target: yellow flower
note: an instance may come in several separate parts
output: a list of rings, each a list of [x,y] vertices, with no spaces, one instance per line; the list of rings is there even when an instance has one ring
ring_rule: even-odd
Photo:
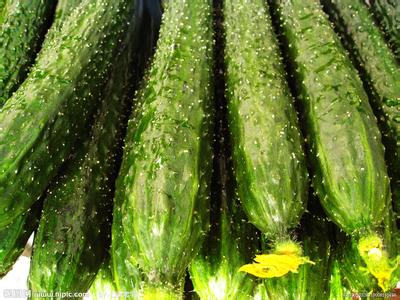
[[[256,255],[254,260],[255,262],[251,264],[247,264],[241,267],[239,271],[247,272],[248,273],[261,278],[266,278],[281,277],[285,275],[289,272],[297,273],[300,265],[307,263],[313,264],[315,263],[311,261],[306,257],[301,257],[301,248],[297,245],[292,242],[278,245],[276,249],[273,254],[268,254]]]
[[[378,280],[378,285],[383,289],[381,290],[386,291],[390,289],[391,278],[393,271],[397,269],[399,262],[399,257],[398,257],[392,261],[389,258],[387,252],[383,250],[383,243],[381,239],[377,236],[373,234],[373,235],[368,236],[361,239],[358,244],[358,249],[361,256],[366,264],[368,272],[372,275]]]

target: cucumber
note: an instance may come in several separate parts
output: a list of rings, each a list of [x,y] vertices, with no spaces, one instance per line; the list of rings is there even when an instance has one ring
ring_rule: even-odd
[[[59,27],[62,22],[62,20],[70,15],[75,8],[79,6],[79,4],[83,2],[83,0],[58,0],[56,10],[55,18],[55,22]],[[52,26],[58,26],[53,24]]]
[[[55,35],[51,41],[46,42],[38,57],[37,62],[22,85],[7,102],[0,111],[0,230],[30,208],[44,191],[46,187],[70,153],[72,147],[80,135],[86,132],[88,123],[98,105],[102,89],[110,73],[112,60],[120,51],[120,42],[127,34],[128,24],[132,17],[136,1],[120,0],[110,2],[85,0],[65,21],[59,34]]]
[[[351,299],[351,292],[362,294],[375,294],[372,298],[376,299],[379,292],[379,287],[376,281],[372,275],[365,271],[365,268],[358,268],[354,266],[361,266],[363,260],[358,251],[355,241],[346,236],[342,232],[338,232],[335,238],[337,244],[333,251],[333,259],[338,266],[335,272],[339,273],[338,277],[343,291],[342,293],[348,295],[340,299]],[[390,255],[396,254],[399,248],[398,233],[392,211],[389,210],[380,229],[385,242],[386,250]],[[399,274],[400,270],[396,270],[392,275],[392,281],[391,285],[395,286],[400,279]],[[332,286],[331,290],[335,288]]]
[[[96,276],[88,292],[90,295],[91,299],[96,300],[112,299],[118,297],[119,295],[117,291],[116,287],[113,281],[112,272],[110,263],[111,263],[109,258],[102,263],[99,271]],[[130,293],[125,296],[134,295]]]
[[[367,8],[360,1],[342,0],[325,0],[321,2],[326,6],[326,11],[334,22],[335,27],[342,37],[343,43],[349,52],[363,79],[365,88],[370,96],[370,101],[376,115],[383,134],[383,140],[386,150],[385,154],[388,165],[388,171],[391,178],[391,186],[399,213],[400,211],[400,162],[400,68],[397,63],[395,58],[385,43],[384,39],[379,29],[375,26]]]
[[[218,29],[223,23],[222,2],[214,6],[215,16],[214,23],[215,35],[214,98],[217,109],[215,115],[216,120],[214,129],[213,148],[213,168],[211,186],[210,231],[200,251],[191,264],[189,271],[194,290],[201,299],[248,299],[251,295],[255,284],[254,280],[237,270],[242,264],[251,259],[251,255],[258,249],[259,239],[256,228],[249,224],[247,218],[242,210],[236,194],[236,185],[232,170],[231,150],[226,116],[225,79],[224,72],[218,72],[224,69],[223,31]]]
[[[51,42],[55,35],[58,34],[66,18],[71,14],[74,9],[80,5],[83,1],[81,0],[59,0],[56,7],[54,19],[53,23],[46,35],[46,36],[45,42]],[[45,45],[42,46],[45,47]]]
[[[331,273],[329,283],[329,300],[340,300],[347,299],[348,295],[350,295],[350,299],[352,299],[351,296],[351,292],[348,291],[342,284],[342,279],[340,271],[340,264],[338,260],[334,259],[332,265],[331,269]]]
[[[0,61],[0,109],[11,95],[25,79],[30,68],[40,48],[45,35],[52,21],[54,11],[57,1],[55,0],[33,0],[29,1],[19,0],[8,0],[6,3],[0,4],[0,57],[3,57]]]
[[[123,135],[124,122],[126,118],[125,113],[130,108],[132,84],[134,76],[138,77],[143,62],[137,61],[140,37],[142,13],[142,3],[136,1],[135,16],[130,20],[132,35],[124,52],[115,64],[109,81],[99,113],[92,127],[90,138],[81,145],[77,150],[74,158],[64,164],[62,173],[56,178],[47,191],[39,227],[35,235],[34,246],[29,278],[30,289],[33,293],[43,291],[69,291],[86,292],[94,278],[106,253],[107,246],[110,241],[112,203],[114,180],[118,171],[118,153]]]
[[[371,9],[374,15],[384,32],[387,38],[388,42],[392,49],[399,62],[400,60],[400,2],[396,0],[374,0],[370,2]]]
[[[390,205],[391,197],[389,180],[384,159],[384,152],[376,119],[369,104],[368,97],[363,88],[362,83],[333,30],[319,3],[312,0],[287,0],[283,1],[274,1],[277,22],[286,39],[284,44],[287,49],[298,89],[296,93],[301,104],[307,138],[309,145],[309,155],[313,176],[313,184],[326,213],[343,231],[352,236],[357,243],[361,255],[370,273],[377,277],[380,287],[385,290],[389,289],[390,277],[394,267],[382,247],[382,239],[377,231]]]
[[[19,216],[10,224],[3,229],[0,230],[0,278],[4,276],[12,267],[23,251],[28,240],[32,233],[38,227],[38,214],[39,216],[42,208],[42,199],[33,204],[35,205],[25,213]]]
[[[141,291],[145,299],[181,298],[185,270],[199,250],[208,227],[209,185],[211,173],[211,121],[213,110],[211,99],[211,80],[212,12],[211,0],[180,0],[167,3],[165,10],[155,57],[149,73],[144,77],[148,80],[137,96],[137,105],[129,121],[121,170],[117,180],[112,235],[112,247],[113,273],[119,289],[130,291],[132,287],[124,285],[129,277],[142,282]]]
[[[304,229],[300,233],[304,254],[308,256],[315,264],[308,264],[299,269],[298,273],[291,273],[284,277],[280,278],[273,278],[264,280],[257,287],[254,299],[269,299],[273,300],[300,299],[327,299],[329,290],[328,281],[330,273],[330,260],[331,246],[330,237],[332,233],[332,224],[323,218],[318,216],[306,214],[301,224]]]
[[[7,225],[4,229],[0,230],[0,276],[5,275],[10,269],[24,249],[26,242],[34,230],[36,230],[38,223],[42,205],[42,199],[34,204],[35,208],[29,210],[16,218],[12,223]],[[66,14],[66,8],[71,11],[74,6],[74,2],[70,0],[63,0],[58,2],[56,10],[57,12],[62,5],[65,9],[63,14],[57,15],[55,22],[59,22],[60,25]],[[53,24],[51,28],[51,32],[59,32],[59,27]],[[48,40],[48,35],[45,36]]]
[[[251,255],[257,250],[259,243],[259,239],[256,234],[257,230],[248,222],[235,195],[233,174],[231,174],[231,161],[228,160],[229,154],[226,150],[227,146],[225,140],[226,132],[218,126],[220,130],[215,140],[220,142],[217,148],[214,158],[214,165],[211,188],[213,191],[211,198],[212,203],[211,208],[211,227],[208,236],[204,242],[201,250],[191,264],[189,271],[194,290],[201,299],[249,299],[255,286],[255,281],[241,272],[237,272],[238,268],[247,261],[251,259]]]
[[[290,251],[301,252],[301,248],[290,236],[290,230],[298,224],[306,205],[308,186],[308,179],[302,142],[297,117],[287,83],[271,21],[267,14],[266,2],[259,0],[252,1],[234,0],[226,0],[224,7],[226,42],[225,56],[227,75],[228,120],[233,147],[232,155],[240,200],[249,219],[273,244],[274,252],[283,247],[291,247]],[[283,276],[289,271],[274,275],[275,268],[269,268],[270,272],[262,272],[260,264],[249,264],[240,269],[255,275],[255,268],[267,277]]]

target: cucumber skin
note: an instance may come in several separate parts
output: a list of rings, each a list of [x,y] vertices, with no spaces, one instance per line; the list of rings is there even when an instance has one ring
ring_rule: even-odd
[[[372,105],[378,118],[383,136],[383,141],[386,147],[385,153],[388,165],[388,171],[391,178],[392,188],[397,207],[397,211],[400,211],[400,161],[400,68],[397,63],[395,58],[385,43],[384,39],[379,29],[375,26],[367,8],[360,1],[338,0],[326,0],[322,1],[327,8],[326,10],[334,21],[336,30],[341,33],[343,43],[351,55],[353,60],[360,70],[361,75],[367,90],[371,96],[370,99]]]
[[[169,2],[164,14],[156,54],[150,71],[146,77],[147,83],[137,97],[137,106],[129,122],[122,165],[117,183],[112,236],[113,271],[117,282],[122,282],[122,277],[137,277],[139,269],[143,278],[145,294],[152,295],[152,289],[161,297],[163,293],[179,295],[186,268],[198,251],[208,226],[208,188],[211,170],[210,138],[212,107],[211,100],[211,53],[212,37],[211,2],[206,0],[186,1]],[[120,267],[124,268],[128,263],[134,274],[119,273]],[[120,243],[126,243],[121,251],[117,252]],[[123,240],[117,240],[119,231],[121,231]]]
[[[304,122],[310,149],[310,158],[314,174],[313,183],[327,215],[345,232],[357,235],[372,231],[380,224],[390,201],[390,189],[381,137],[376,121],[361,82],[332,28],[327,17],[323,12],[319,4],[311,0],[300,1],[296,0],[288,1],[274,1],[280,19],[282,29],[290,46],[288,50],[291,60],[294,65],[296,81],[299,86],[299,100],[303,107]]]
[[[240,267],[252,259],[254,254],[258,249],[259,240],[257,229],[249,223],[242,209],[237,195],[235,178],[233,172],[233,166],[228,126],[226,118],[226,101],[225,92],[222,84],[225,80],[226,72],[221,72],[217,70],[224,70],[224,49],[217,46],[223,44],[223,34],[220,30],[215,33],[216,46],[214,52],[215,64],[214,69],[215,79],[214,100],[217,108],[213,142],[213,168],[211,184],[210,231],[201,249],[192,262],[189,269],[190,277],[194,290],[200,299],[249,299],[255,286],[253,278],[242,272],[237,272]],[[215,15],[214,28],[218,28],[223,24],[222,3],[218,3],[214,10]]]
[[[74,9],[80,5],[80,3],[85,2],[82,0],[58,0],[56,10],[55,18],[55,22],[58,22],[59,26],[63,23],[61,21],[70,15]]]
[[[227,157],[228,153],[224,153],[225,147],[225,135],[220,130],[220,134],[216,136],[215,140],[221,143],[219,150],[214,158],[216,162],[213,171],[212,181],[217,184],[216,191],[213,192],[211,198],[212,203],[211,208],[211,224],[210,231],[200,251],[191,263],[189,271],[194,290],[201,299],[249,299],[255,286],[255,281],[249,276],[242,272],[238,272],[238,269],[247,262],[251,260],[259,245],[259,239],[256,228],[248,222],[246,217],[235,194],[234,179],[231,169],[232,162]]]
[[[371,9],[381,26],[387,37],[387,39],[398,61],[400,62],[400,3],[396,0],[374,0],[370,2],[372,2]]]
[[[84,0],[79,10],[75,10],[66,20],[59,34],[46,44],[40,53],[36,64],[23,84],[0,111],[0,228],[4,227],[29,208],[40,196],[70,152],[73,145],[86,130],[86,126],[98,104],[102,89],[110,72],[112,59],[119,51],[119,41],[125,36],[132,9],[131,1],[123,0],[109,2]]]
[[[43,40],[47,30],[51,23],[57,1],[55,0],[33,0],[29,1],[19,0],[8,0],[0,14],[0,56],[2,59],[0,61],[0,109],[8,99],[24,80],[26,77],[30,67],[34,60]]]
[[[12,267],[23,251],[27,242],[33,231],[37,228],[39,220],[37,216],[40,215],[42,207],[42,199],[34,204],[27,212],[17,217],[15,221],[0,231],[0,278],[7,274],[7,273]]]
[[[345,297],[347,296],[345,295],[351,295],[351,291],[350,293],[342,284],[342,278],[340,272],[340,265],[338,260],[334,259],[333,260],[331,270],[331,274],[329,284],[329,300],[338,300],[349,299]]]
[[[115,287],[118,292],[139,292],[138,285],[140,281],[140,274],[135,262],[132,263],[133,257],[127,245],[124,241],[122,229],[122,219],[121,210],[122,204],[119,198],[115,197],[114,200],[112,230],[112,254],[110,260],[111,269]],[[144,17],[145,26],[151,33],[150,35],[154,37],[154,40],[146,47],[149,49],[155,49],[155,40],[157,39],[161,21],[161,10],[158,15],[156,15],[149,13],[148,23]],[[152,5],[153,7],[161,5],[158,0],[147,0],[145,5]],[[119,263],[112,257],[131,257],[123,263]],[[133,106],[133,111],[136,103],[134,101]],[[150,10],[145,7],[145,12]],[[121,230],[115,230],[115,228],[119,228]],[[124,276],[124,274],[129,274],[129,276]],[[145,41],[144,37],[140,40]],[[143,80],[142,85],[146,82]]]
[[[88,292],[93,300],[98,300],[111,299],[116,297],[118,294],[115,284],[113,280],[112,272],[110,263],[111,263],[109,258],[102,263],[99,271],[96,276]]]
[[[233,156],[239,196],[250,222],[268,236],[274,239],[287,235],[289,229],[297,225],[305,208],[308,192],[308,177],[298,122],[279,54],[278,44],[273,32],[271,21],[267,15],[266,8],[267,4],[260,0],[251,2],[238,0],[225,1],[226,52],[228,119],[233,145]]]
[[[301,225],[304,230],[300,235],[299,240],[301,240],[303,251],[305,256],[309,257],[311,261],[315,262],[315,265],[307,264],[300,267],[297,273],[292,273],[280,278],[265,279],[257,287],[257,291],[261,297],[256,299],[287,300],[291,299],[295,300],[321,299],[327,299],[328,292],[329,288],[328,281],[331,267],[330,256],[332,249],[330,241],[330,237],[332,233],[332,223],[330,223],[322,217],[314,215],[308,214],[303,217]]]
[[[130,20],[131,25],[132,37],[129,45],[119,57],[113,68],[99,112],[91,131],[91,137],[78,148],[76,156],[64,165],[63,171],[60,176],[55,179],[48,190],[38,230],[35,237],[33,254],[29,278],[30,288],[33,292],[38,291],[75,291],[86,292],[94,278],[106,253],[110,237],[113,187],[117,172],[117,154],[121,144],[126,111],[130,109],[132,84],[144,62],[137,61],[139,42],[143,5],[141,1],[135,1],[135,17]],[[138,68],[131,73],[128,69]]]
[[[54,19],[52,25],[46,35],[45,41],[43,42],[51,42],[55,35],[59,33],[63,25],[63,24],[68,17],[73,11],[76,8],[84,1],[82,0],[59,0],[56,7]],[[45,44],[41,45],[44,49],[45,45]]]
[[[31,209],[16,218],[12,223],[7,225],[4,229],[0,230],[0,277],[7,273],[23,251],[28,239],[34,230],[36,230],[39,222],[39,217],[41,213],[43,198],[33,205],[36,207]],[[68,2],[63,5],[64,9],[63,14],[57,15],[55,22],[62,23],[67,14],[67,9],[69,13],[74,8],[75,2],[71,0],[62,0],[58,2],[56,10],[58,10],[63,2]],[[58,33],[59,30],[59,26],[53,24],[51,28],[51,32]],[[48,40],[49,32],[45,38]]]

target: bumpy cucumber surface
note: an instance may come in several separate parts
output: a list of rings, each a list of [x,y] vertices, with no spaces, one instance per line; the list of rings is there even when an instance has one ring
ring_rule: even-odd
[[[79,4],[83,2],[83,0],[59,0],[57,3],[55,18],[55,21],[58,22],[62,20],[68,16],[73,10],[74,9],[79,6]]]
[[[211,62],[212,30],[211,0],[178,1],[169,2],[165,10],[155,57],[150,70],[146,77],[147,82],[137,97],[137,106],[129,123],[121,169],[117,182],[112,241],[113,269],[117,282],[123,277],[137,276],[134,274],[119,273],[118,269],[127,265],[136,266],[141,273],[144,296],[150,299],[161,298],[165,296],[180,298],[183,278],[186,269],[200,247],[208,227],[209,184],[211,173],[211,152],[210,148],[211,122],[213,107],[211,101]],[[120,243],[126,243],[124,247],[120,247]]]
[[[270,19],[267,14],[264,1],[229,0],[225,2],[224,10],[226,38],[227,91],[229,124],[233,146],[233,158],[240,199],[250,221],[268,236],[274,239],[283,235],[287,235],[288,229],[297,225],[304,210],[307,198],[308,180],[298,122],[279,55],[279,50]]]
[[[111,70],[112,59],[119,51],[120,42],[127,33],[128,24],[133,14],[134,2],[126,0],[108,1],[99,1],[85,0],[65,21],[59,34],[53,36],[52,40],[46,43],[39,55],[36,63],[26,80],[0,111],[0,228],[4,227],[28,209],[38,199],[65,159],[79,136],[86,131],[86,127],[98,104],[101,92]]]
[[[2,4],[0,4],[0,102],[0,109],[11,95],[25,79],[30,67],[34,60],[43,40],[47,30],[50,26],[54,14],[54,10],[57,2],[56,0],[33,0],[29,1],[19,0],[8,0],[2,9]]]
[[[119,296],[124,296],[129,299],[131,295],[133,299],[134,293],[118,294],[113,278],[111,267],[111,263],[110,258],[107,258],[102,264],[99,271],[96,276],[88,292],[93,300],[98,300],[111,299],[116,298]]]
[[[232,160],[228,126],[226,116],[227,110],[225,92],[225,84],[223,34],[221,27],[223,23],[222,2],[214,6],[215,47],[214,52],[215,63],[214,70],[214,81],[215,85],[213,97],[217,108],[216,112],[213,145],[213,169],[211,185],[210,231],[199,253],[190,265],[190,277],[197,295],[202,299],[247,299],[251,297],[255,282],[251,277],[241,272],[237,272],[240,266],[251,260],[260,243],[256,228],[248,222],[247,218],[242,210],[236,191],[236,182],[232,172]]]
[[[59,0],[56,7],[54,19],[52,25],[46,35],[45,41],[43,42],[51,42],[54,37],[53,36],[57,34],[59,34],[59,32],[65,20],[71,14],[73,10],[79,6],[83,1],[81,0]],[[45,47],[45,45],[42,46]]]
[[[136,73],[140,73],[140,67],[143,63],[137,61],[137,51],[141,42],[138,38],[141,29],[142,3],[138,1],[135,8],[135,16],[131,21],[132,36],[128,46],[116,62],[104,95],[100,111],[92,127],[90,138],[86,141],[77,150],[76,156],[64,165],[62,174],[54,180],[47,192],[40,222],[35,238],[33,254],[29,278],[31,292],[48,291],[72,291],[85,292],[90,286],[105,254],[110,240],[111,218],[114,179],[117,173],[117,155],[121,143],[126,111],[130,109],[132,87],[131,83]]]
[[[387,37],[387,39],[396,57],[400,62],[400,2],[396,0],[372,0],[370,2],[371,8],[376,18],[381,26]]]
[[[237,271],[242,265],[251,260],[259,245],[259,238],[256,233],[257,231],[253,225],[249,224],[247,218],[243,212],[234,189],[234,180],[231,166],[232,162],[227,158],[223,142],[215,148],[216,152],[211,187],[213,191],[211,198],[211,227],[208,236],[204,242],[201,250],[190,265],[190,277],[194,287],[195,292],[203,299],[250,299],[255,285],[254,279],[243,273]],[[216,141],[221,141],[225,141],[222,129],[216,137]]]
[[[342,278],[340,272],[340,266],[339,262],[335,259],[333,259],[332,262],[330,278],[329,283],[329,300],[340,300],[347,299],[346,296],[352,294],[343,286],[342,282]]]
[[[363,88],[362,83],[333,30],[327,17],[323,12],[319,4],[311,0],[302,1],[298,0],[288,1],[277,1],[278,12],[281,18],[282,29],[289,44],[289,54],[295,68],[296,83],[299,87],[299,99],[303,107],[305,129],[310,146],[310,157],[314,171],[313,181],[318,194],[327,214],[341,229],[350,234],[371,230],[382,222],[390,197],[389,179],[387,173],[380,133],[366,93]]]
[[[7,0],[0,0],[0,16],[2,13],[3,9],[5,5],[5,1]]]
[[[333,30],[327,17],[318,3],[312,0],[286,0],[284,1],[275,1],[280,24],[285,35],[289,56],[293,66],[300,101],[303,107],[304,122],[310,149],[309,155],[313,172],[313,183],[322,204],[328,216],[344,231],[359,240],[359,251],[365,255],[369,250],[374,248],[382,254],[379,267],[366,256],[365,261],[370,271],[380,278],[382,288],[387,289],[391,270],[387,257],[382,248],[381,241],[376,232],[377,227],[381,224],[390,204],[391,196],[381,137],[375,117],[369,104],[368,97],[356,72]]]
[[[40,200],[37,204],[35,203],[33,208],[19,216],[2,230],[0,230],[0,274],[5,274],[11,267],[22,252],[28,239],[31,234],[37,227],[41,211],[42,201]],[[60,25],[67,15],[66,10],[67,6],[69,11],[74,7],[75,1],[59,1],[57,5],[57,12],[61,5],[65,8],[64,13],[57,16],[55,22],[59,22]],[[51,32],[58,33],[59,31],[59,26],[53,24],[51,28]],[[68,2],[68,5],[62,5],[63,2]],[[48,39],[48,33],[45,38]]]
[[[334,21],[335,27],[342,37],[343,43],[346,47],[359,70],[365,86],[370,95],[371,103],[378,118],[383,134],[383,141],[386,147],[385,155],[387,159],[389,174],[391,178],[392,190],[395,196],[395,200],[400,212],[400,199],[396,199],[400,197],[400,82],[400,68],[397,63],[395,58],[385,43],[382,33],[375,25],[367,7],[359,1],[343,0],[324,0],[323,3],[332,20]]]
[[[40,200],[33,205],[33,207],[23,214],[19,216],[10,224],[0,230],[0,277],[6,274],[11,268],[23,251],[26,244],[31,234],[38,227],[38,215],[40,215],[42,207],[42,201]]]

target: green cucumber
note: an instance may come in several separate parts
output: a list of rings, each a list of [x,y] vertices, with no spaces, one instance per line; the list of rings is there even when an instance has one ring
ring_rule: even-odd
[[[298,88],[297,93],[302,109],[309,148],[309,154],[313,175],[313,184],[327,215],[345,232],[355,239],[369,271],[377,276],[381,287],[385,290],[389,289],[390,275],[392,271],[392,266],[382,246],[382,241],[377,231],[390,205],[391,197],[389,179],[384,158],[384,152],[376,119],[370,106],[368,97],[357,74],[321,6],[313,0],[284,0],[274,1],[277,20],[286,40],[286,46]],[[379,258],[368,254],[376,252],[383,255]]]
[[[1,16],[4,7],[6,3],[6,0],[0,0],[0,14]]]
[[[117,180],[112,235],[113,274],[119,288],[128,291],[133,288],[124,286],[123,279],[141,277],[143,296],[148,299],[181,298],[185,270],[199,250],[208,227],[209,184],[211,173],[211,121],[213,109],[211,101],[211,88],[212,6],[210,0],[170,1],[165,10],[155,57],[149,72],[145,77],[147,81],[137,97],[137,105],[129,122],[121,170]]]
[[[3,229],[0,230],[0,278],[6,274],[11,268],[23,251],[28,240],[32,233],[38,227],[38,214],[39,216],[42,208],[42,201],[39,200],[25,213],[19,216],[10,224]]]
[[[112,272],[110,263],[111,263],[109,258],[102,263],[99,271],[96,276],[88,292],[92,298],[90,299],[98,300],[111,299],[116,298],[119,296],[126,296],[127,299],[129,295],[135,296],[131,293],[124,295],[119,295],[116,288],[115,284],[113,280]]]
[[[25,79],[32,63],[33,63],[37,53],[40,49],[43,40],[47,30],[50,26],[57,0],[33,0],[29,1],[17,0],[8,0],[6,3],[0,4],[0,56],[2,59],[0,61],[0,109],[12,94]]]
[[[338,260],[334,259],[332,263],[330,278],[329,283],[329,300],[340,300],[347,299],[346,297],[352,294],[343,286],[342,281],[342,279],[340,271],[340,264]],[[350,299],[352,299],[351,296]]]
[[[375,26],[367,8],[359,0],[355,1],[349,0],[323,0],[322,3],[326,6],[326,11],[334,22],[335,27],[342,37],[343,43],[349,52],[359,71],[364,82],[365,87],[371,97],[371,103],[380,124],[383,135],[383,140],[386,150],[385,154],[388,164],[388,171],[391,178],[391,185],[399,212],[400,208],[400,162],[400,68],[397,63],[395,58],[385,43],[384,39],[379,29]]]
[[[79,4],[83,2],[83,0],[59,0],[57,3],[56,11],[55,16],[55,23],[57,24],[61,24],[63,19],[64,19],[70,15],[75,8],[79,6]]]
[[[81,0],[59,0],[56,7],[54,20],[52,25],[46,35],[45,43],[46,42],[51,42],[54,37],[54,35],[59,34],[59,33],[66,18],[72,13],[74,9],[80,5],[83,1]],[[45,45],[42,46],[45,47]]]
[[[247,218],[242,210],[236,194],[235,180],[232,171],[232,164],[226,116],[226,99],[224,95],[224,72],[217,72],[224,69],[224,63],[223,34],[221,30],[216,30],[215,38],[216,42],[214,53],[215,60],[214,73],[214,82],[215,86],[214,93],[215,104],[217,108],[213,142],[213,169],[211,185],[210,231],[200,251],[191,264],[189,269],[190,277],[197,295],[202,299],[248,299],[251,295],[255,284],[254,280],[245,274],[236,270],[249,259],[258,248],[259,240],[255,227],[247,222]],[[222,2],[214,7],[215,11],[214,28],[217,29],[222,23],[223,16],[221,12]]]
[[[308,264],[299,269],[298,273],[291,273],[284,277],[280,278],[274,278],[265,280],[258,285],[254,298],[259,299],[283,300],[290,299],[326,299],[328,294],[328,280],[330,272],[330,262],[331,244],[329,239],[332,231],[332,224],[323,218],[318,216],[312,216],[308,213],[302,221],[303,232],[300,233],[304,254],[308,256],[315,264]]]
[[[278,44],[274,34],[271,21],[267,14],[267,4],[261,0],[248,1],[238,0],[226,0],[224,7],[224,23],[226,35],[226,49],[225,53],[229,128],[233,143],[233,159],[240,200],[250,221],[272,241],[276,249],[283,245],[291,245],[301,252],[300,248],[289,235],[292,228],[298,225],[301,216],[305,209],[308,191],[308,179],[301,136],[297,117],[279,54]]]
[[[190,277],[194,287],[195,292],[203,299],[249,299],[255,286],[254,280],[243,273],[236,271],[240,266],[251,259],[253,254],[258,248],[259,240],[255,234],[257,230],[248,222],[241,208],[238,200],[235,194],[233,179],[231,172],[231,163],[227,158],[225,152],[224,142],[220,142],[219,149],[214,158],[215,162],[215,166],[213,172],[211,206],[211,226],[209,234],[200,252],[195,258],[191,264],[190,269]],[[219,134],[216,138],[217,141],[224,141],[223,134]],[[219,133],[223,133],[222,129]]]
[[[377,292],[379,288],[376,282],[372,276],[356,267],[362,265],[362,257],[358,254],[357,243],[348,238],[342,237],[342,239],[339,239],[342,249],[337,250],[339,254],[337,256],[340,267],[340,271],[342,280],[342,285],[346,287],[348,290],[367,293],[372,292]]]
[[[118,0],[109,2],[86,0],[66,18],[59,33],[53,36],[51,41],[45,42],[45,46],[40,52],[35,65],[22,85],[0,110],[0,228],[3,228],[28,209],[42,194],[47,186],[69,154],[78,137],[86,132],[88,123],[98,105],[101,94],[112,67],[111,61],[120,50],[120,42],[127,34],[128,24],[132,17],[136,1]]]
[[[32,232],[37,228],[38,222],[38,217],[41,212],[42,201],[39,201],[33,205],[37,208],[29,209],[29,210],[16,218],[12,223],[7,225],[4,229],[0,230],[0,276],[6,274],[22,252],[27,241]],[[59,6],[63,3],[68,3],[68,7],[66,4],[62,5],[70,10],[72,10],[74,1],[69,0],[63,0],[58,2],[56,10],[59,10]],[[66,13],[57,16],[55,21],[60,23],[66,17]],[[59,28],[53,24],[51,28],[51,32],[58,32]],[[46,37],[48,40],[48,35]]]
[[[39,226],[34,239],[34,249],[31,264],[29,279],[30,290],[34,292],[47,291],[69,291],[86,292],[94,278],[106,253],[107,246],[110,241],[112,203],[114,180],[117,174],[117,155],[123,136],[124,121],[126,120],[125,111],[129,111],[133,78],[141,72],[139,66],[144,64],[135,60],[141,41],[139,37],[141,28],[142,12],[141,8],[142,4],[138,0],[135,10],[135,17],[130,21],[132,28],[132,37],[124,52],[114,65],[99,113],[92,127],[90,138],[77,149],[75,156],[64,165],[62,172],[49,187],[46,196]]]
[[[370,5],[374,15],[381,27],[385,33],[388,41],[396,57],[400,62],[400,2],[396,0],[372,0]]]
[[[337,272],[339,273],[338,277],[342,288],[342,294],[346,294],[347,296],[340,299],[351,299],[351,291],[355,293],[375,294],[375,296],[370,299],[376,299],[379,292],[379,287],[375,279],[364,268],[356,267],[362,265],[363,261],[358,251],[356,242],[342,233],[338,232],[335,238],[337,245],[333,251],[334,261],[338,265],[337,270],[332,270],[332,272]],[[389,209],[388,213],[385,217],[384,221],[380,230],[384,239],[387,252],[391,255],[396,255],[400,245],[398,240],[399,232],[396,226],[392,211]],[[392,281],[391,285],[395,286],[400,279],[399,274],[400,270],[396,270],[392,275]],[[339,285],[339,283],[331,282],[331,292],[335,290],[335,284]]]

